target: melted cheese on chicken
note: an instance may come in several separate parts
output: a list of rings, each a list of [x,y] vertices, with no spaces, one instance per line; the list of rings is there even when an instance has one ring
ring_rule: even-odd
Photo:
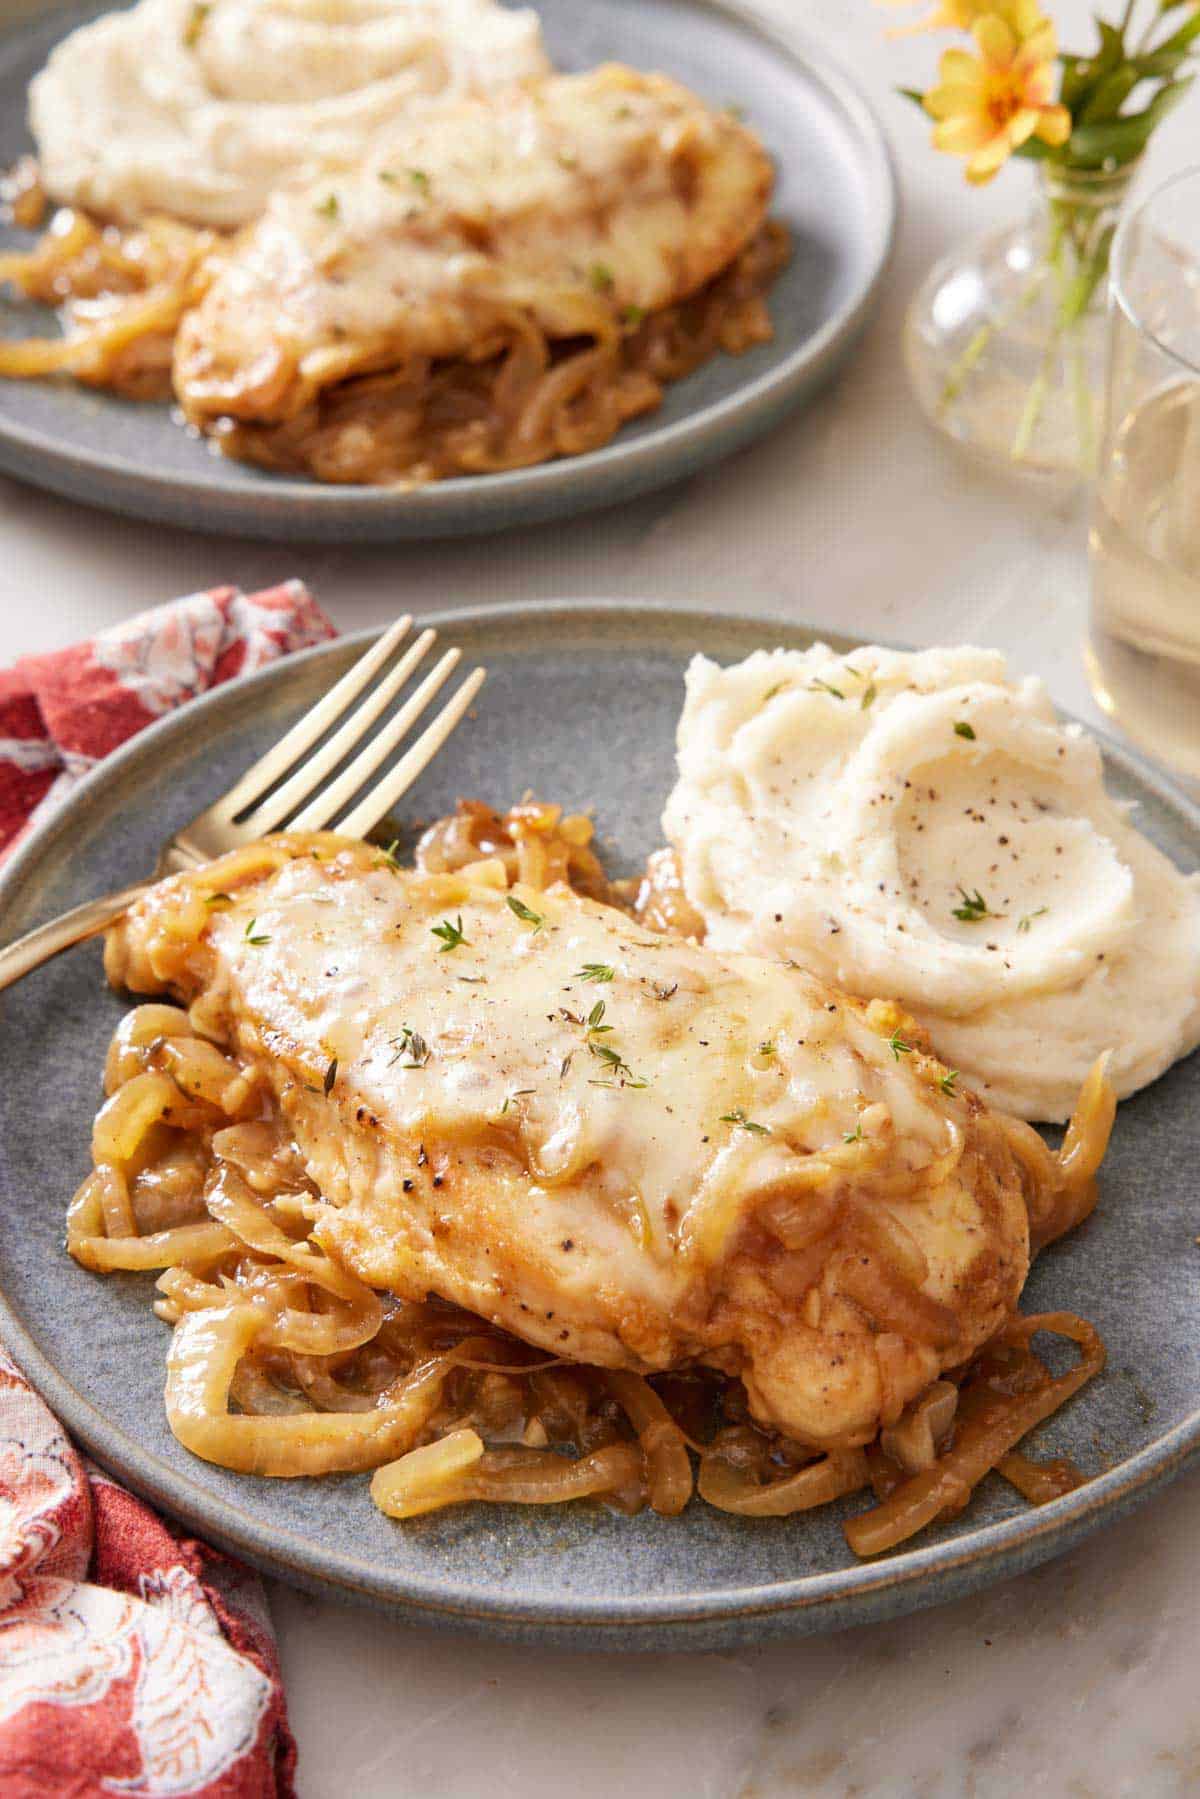
[[[315,859],[290,853],[248,881],[221,865],[164,883],[132,912],[114,940],[113,974],[140,992],[168,987],[196,1004],[192,1018],[265,1072],[328,1208],[315,1236],[369,1284],[415,1298],[434,1291],[568,1358],[653,1371],[700,1358],[741,1376],[758,1415],[813,1443],[866,1441],[946,1366],[964,1360],[1012,1311],[1028,1268],[1028,1230],[1019,1174],[1002,1131],[974,1096],[943,1091],[941,1066],[924,1056],[892,1009],[863,1007],[794,968],[649,934],[625,915],[564,890],[507,893],[500,863],[455,876],[398,875],[357,847]],[[228,886],[233,903],[209,911],[197,939],[174,923],[179,911]]]
[[[484,359],[532,325],[550,338],[613,338],[620,325],[690,295],[730,264],[763,222],[773,179],[770,162],[754,133],[668,79],[610,66],[586,74],[556,78],[489,102],[465,101],[410,120],[374,143],[361,168],[274,196],[262,219],[226,262],[203,303],[185,320],[176,346],[175,385],[188,416],[273,420],[292,418],[320,389],[353,373],[394,367],[408,357]]]

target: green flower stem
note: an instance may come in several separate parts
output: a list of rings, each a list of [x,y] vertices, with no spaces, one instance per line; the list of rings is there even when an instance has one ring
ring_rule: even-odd
[[[1014,306],[998,318],[990,321],[978,328],[947,374],[940,393],[938,408],[939,416],[960,396],[969,376],[980,363],[995,333],[1007,327],[1017,316],[1031,305],[1048,277],[1049,269],[1044,267],[1037,271],[1026,285]]]

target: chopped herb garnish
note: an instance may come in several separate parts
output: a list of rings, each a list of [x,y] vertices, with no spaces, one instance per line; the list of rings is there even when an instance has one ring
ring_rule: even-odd
[[[333,1089],[337,1079],[339,1063],[336,1055],[328,1064],[323,1081],[323,1092],[325,1097],[329,1097]]]
[[[774,1057],[777,1052],[777,1047],[775,1043],[771,1041],[764,1041],[758,1045],[757,1053],[761,1056],[769,1058]]]
[[[860,703],[860,710],[867,710],[877,698],[877,688],[875,682],[869,682],[862,695]]]
[[[332,220],[337,218],[340,214],[340,202],[338,196],[331,192],[321,201],[316,204],[315,210],[321,215]]]
[[[589,280],[593,289],[598,292],[610,292],[614,285],[614,276],[612,270],[607,264],[596,262],[591,267],[589,273]]]
[[[888,1040],[888,1045],[896,1061],[900,1060],[901,1056],[912,1053],[913,1046],[902,1038],[898,1029],[895,1029]]]
[[[244,941],[253,946],[258,947],[270,943],[271,939],[269,935],[255,932],[256,918],[252,918],[247,925],[244,935]]]
[[[1018,931],[1025,934],[1029,931],[1034,920],[1046,914],[1049,909],[1045,906],[1041,906],[1034,911],[1021,917],[1018,922]]]
[[[845,694],[837,688],[819,678],[815,678],[809,685],[809,691],[821,691],[840,701],[845,700]]]
[[[721,1116],[721,1122],[725,1122],[736,1126],[754,1134],[770,1134],[769,1128],[749,1118],[744,1109],[739,1107],[729,1113]]]
[[[955,1095],[957,1082],[959,1078],[959,1070],[950,1070],[940,1078],[939,1083],[940,1090],[946,1095],[951,1097]]]
[[[228,892],[219,891],[206,896],[204,903],[207,908],[214,909],[233,904],[232,896]]]
[[[631,329],[635,329],[641,325],[646,316],[645,309],[638,304],[628,304],[622,310],[621,317],[624,324]]]
[[[586,1022],[589,1034],[603,1034],[611,1031],[612,1027],[603,1023],[606,1008],[604,1000],[598,1000],[589,1014]]]
[[[861,1120],[857,1124],[854,1131],[843,1133],[843,1143],[849,1145],[863,1140],[863,1132]]]
[[[972,741],[976,740],[976,732],[970,723],[964,720],[959,720],[954,723],[954,733],[961,738]]]
[[[953,916],[963,922],[976,922],[993,915],[981,893],[977,890],[973,893],[969,893],[960,884],[957,889],[963,902],[953,910]]]
[[[531,1095],[537,1090],[533,1089],[515,1090],[507,1096],[501,1109],[501,1115],[505,1114],[509,1111],[511,1101],[516,1098]]]
[[[574,1051],[569,1051],[560,1064],[560,1070],[559,1077],[560,1081],[565,1079],[570,1067],[574,1055]]]
[[[410,1059],[403,1065],[409,1069],[417,1069],[423,1067],[428,1061],[431,1053],[428,1045],[423,1037],[409,1026],[405,1025],[400,1036],[389,1040],[391,1046],[396,1052],[389,1063],[389,1067],[393,1066],[407,1055]]]
[[[408,172],[410,180],[415,187],[423,193],[428,193],[430,186],[430,177],[425,170],[418,168],[410,168]]]
[[[595,1041],[589,1038],[588,1047],[590,1053],[602,1062],[618,1079],[621,1085],[636,1088],[644,1088],[648,1085],[646,1081],[635,1077],[631,1069],[615,1048]]]
[[[388,185],[394,185],[398,182],[398,177],[395,171],[388,169],[382,169],[378,171],[378,179]]]
[[[395,874],[399,875],[401,871],[401,866],[398,859],[399,839],[397,838],[384,848],[380,848],[380,862],[375,866],[386,867]]]
[[[516,896],[510,894],[505,897],[509,908],[520,921],[530,926],[535,932],[544,928],[546,921],[544,916],[534,911]]]
[[[208,17],[212,9],[211,0],[196,0],[190,11],[184,33],[184,43],[186,48],[195,48]]]
[[[460,913],[454,922],[444,918],[438,925],[431,927],[431,934],[441,939],[441,947],[439,953],[446,953],[468,943],[462,931],[462,917]]]
[[[595,983],[608,983],[614,979],[614,969],[609,965],[598,963],[586,963],[576,973],[576,978]]]

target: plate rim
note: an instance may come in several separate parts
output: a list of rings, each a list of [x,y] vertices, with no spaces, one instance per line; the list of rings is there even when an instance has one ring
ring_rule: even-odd
[[[53,434],[0,414],[0,450],[34,457],[38,476],[54,474],[64,483],[58,490],[79,498],[82,480],[93,480],[92,503],[137,514],[148,505],[164,513],[187,503],[227,509],[225,518],[191,518],[191,529],[203,530],[255,529],[251,513],[264,513],[263,529],[297,517],[318,532],[352,516],[370,530],[416,528],[423,536],[465,529],[472,514],[479,529],[504,528],[506,511],[518,511],[514,524],[610,503],[620,490],[646,492],[731,453],[775,420],[834,367],[868,321],[895,251],[900,215],[900,190],[894,151],[882,121],[856,80],[800,27],[757,13],[747,0],[670,0],[673,5],[721,20],[772,48],[795,72],[825,92],[857,139],[870,202],[864,213],[867,260],[853,290],[835,311],[781,362],[675,422],[655,425],[635,439],[616,438],[595,450],[522,469],[450,478],[406,491],[276,476],[259,485],[229,486],[214,472],[230,465],[217,455],[186,475],[164,474],[121,453],[74,447]],[[44,33],[54,21],[79,12],[78,0],[59,0],[52,9],[18,21],[0,33],[0,53]],[[13,467],[16,478],[31,479],[35,470]],[[106,483],[107,498],[95,498]]]
[[[936,1604],[1024,1570],[1069,1548],[1102,1524],[1115,1521],[1177,1475],[1200,1451],[1200,1406],[1154,1441],[1064,1497],[948,1539],[874,1561],[763,1584],[671,1595],[486,1597],[448,1580],[383,1569],[256,1518],[203,1486],[203,1470],[176,1470],[111,1422],[38,1347],[4,1291],[0,1273],[0,1350],[7,1349],[73,1439],[137,1493],[265,1572],[335,1598],[362,1600],[417,1622],[521,1641],[555,1642],[576,1648],[698,1647],[849,1626]],[[198,718],[242,707],[259,691],[289,681],[298,669],[369,644],[384,628],[373,626],[326,642],[228,682],[156,721],[91,771],[54,814],[21,844],[0,872],[0,921],[31,898],[38,869],[96,795],[124,783],[127,771]],[[682,633],[692,628],[846,644],[878,642],[772,614],[706,610],[624,600],[511,601],[431,612],[419,620],[448,635],[457,627],[490,630],[535,621],[552,630],[652,626]],[[1181,817],[1200,847],[1200,807],[1139,753],[1086,724],[1108,761]]]

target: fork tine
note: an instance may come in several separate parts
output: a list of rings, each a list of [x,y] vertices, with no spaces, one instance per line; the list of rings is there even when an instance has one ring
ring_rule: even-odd
[[[290,770],[295,762],[322,736],[387,661],[411,628],[411,616],[405,615],[394,623],[266,754],[246,772],[213,809],[223,820],[230,821]]]
[[[303,760],[291,778],[253,810],[239,828],[262,836],[273,830],[278,822],[294,813],[322,782],[366,735],[370,727],[396,696],[436,640],[436,630],[426,628],[386,678],[349,716],[332,738],[314,755]]]
[[[455,694],[395,767],[360,803],[338,827],[346,835],[363,838],[391,809],[409,788],[433,758],[465,714],[486,678],[486,670],[478,667],[461,685]]]
[[[324,829],[354,797],[374,773],[393,752],[448,678],[461,658],[461,650],[449,649],[439,660],[412,695],[379,733],[373,737],[345,771],[322,790],[291,821],[290,828],[299,831]]]

